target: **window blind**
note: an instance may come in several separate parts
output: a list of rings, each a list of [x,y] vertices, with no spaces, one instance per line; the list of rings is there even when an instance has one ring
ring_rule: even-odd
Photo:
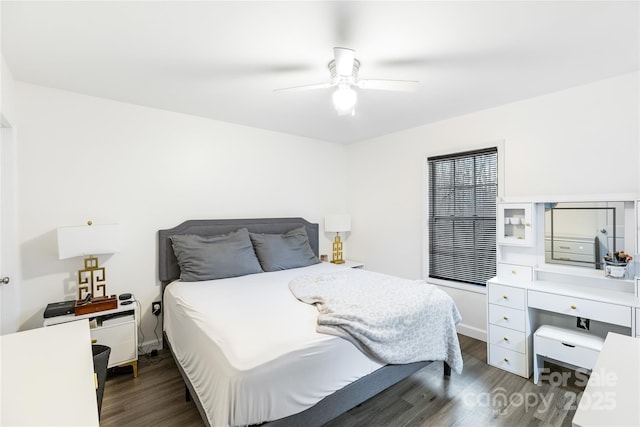
[[[487,280],[496,274],[496,207],[497,185],[497,148],[487,149],[428,158],[428,227],[429,231],[428,252],[429,277],[485,286]]]

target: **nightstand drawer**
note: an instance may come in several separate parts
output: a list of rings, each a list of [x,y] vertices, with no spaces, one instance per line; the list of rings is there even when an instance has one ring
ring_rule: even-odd
[[[527,372],[527,360],[525,354],[520,353],[494,345],[490,345],[489,352],[489,364],[491,365],[527,378],[529,377],[529,372]]]
[[[137,351],[135,339],[136,330],[136,323],[134,322],[123,323],[112,326],[105,326],[91,330],[91,337],[97,340],[96,344],[109,346],[111,349],[108,366],[110,367],[119,365],[137,359]]]
[[[631,327],[631,312],[632,308],[619,305],[554,294],[529,290],[528,293],[528,303],[529,307],[550,311],[567,315],[586,318],[623,326]]]
[[[525,306],[525,291],[524,289],[490,283],[488,286],[488,300],[489,304],[497,304],[503,306],[524,310]]]
[[[493,304],[489,304],[489,323],[519,331],[525,331],[525,311]]]
[[[495,325],[489,325],[489,343],[492,345],[498,346],[521,353],[525,353],[526,338],[525,333],[511,329]]]

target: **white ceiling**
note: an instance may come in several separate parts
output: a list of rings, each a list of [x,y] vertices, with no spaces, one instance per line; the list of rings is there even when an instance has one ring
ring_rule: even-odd
[[[421,1],[399,2],[294,1],[284,2],[206,1],[16,2],[2,1],[2,53],[16,80],[116,100],[329,141],[346,142],[361,140],[638,70],[640,61],[639,1],[587,1],[495,2]],[[419,90],[413,93],[359,90],[355,116],[338,117],[331,103],[331,89],[290,93],[273,92],[278,88],[329,81],[327,67],[334,46],[352,47],[361,63],[360,78],[420,80]]]

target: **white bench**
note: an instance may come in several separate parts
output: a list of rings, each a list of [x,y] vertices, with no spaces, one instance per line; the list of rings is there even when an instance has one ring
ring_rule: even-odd
[[[603,338],[582,332],[565,329],[549,325],[542,325],[534,334],[534,383],[538,385],[539,374],[544,365],[544,358],[548,358],[572,366],[592,370],[595,364],[604,342]]]

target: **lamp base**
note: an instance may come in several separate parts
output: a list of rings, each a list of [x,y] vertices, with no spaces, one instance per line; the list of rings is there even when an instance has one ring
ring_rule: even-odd
[[[333,243],[333,250],[331,263],[338,264],[342,264],[346,261],[342,258],[343,254],[343,244],[340,238],[339,233],[336,233],[336,236]]]

